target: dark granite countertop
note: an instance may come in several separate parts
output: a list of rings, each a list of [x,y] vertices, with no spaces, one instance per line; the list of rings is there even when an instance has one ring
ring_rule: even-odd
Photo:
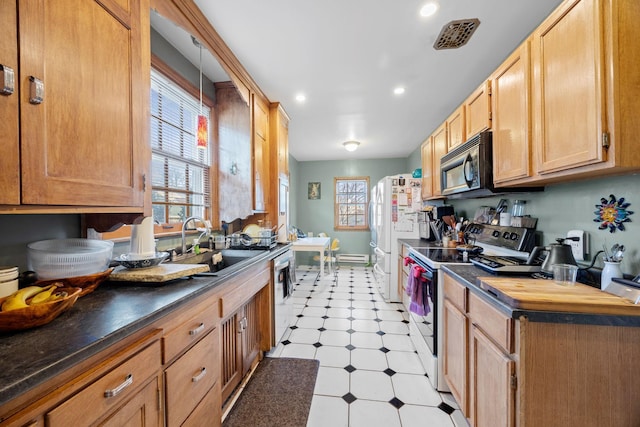
[[[0,407],[21,394],[50,379],[163,317],[196,297],[225,282],[229,277],[254,266],[261,261],[275,258],[289,248],[290,244],[279,244],[276,248],[259,255],[240,268],[229,268],[229,272],[215,276],[197,276],[159,284],[120,282],[104,282],[93,292],[79,299],[73,307],[48,324],[34,329],[10,333],[0,333]]]
[[[514,308],[500,301],[492,295],[479,287],[479,277],[495,276],[495,275],[473,265],[449,265],[443,264],[440,270],[450,274],[472,291],[511,317],[515,319],[526,316],[529,321],[536,322],[561,323],[590,324],[595,325],[640,327],[640,316],[631,316],[575,313],[568,312],[525,310]]]

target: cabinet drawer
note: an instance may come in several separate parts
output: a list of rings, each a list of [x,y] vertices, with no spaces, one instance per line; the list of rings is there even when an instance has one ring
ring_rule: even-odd
[[[498,345],[502,347],[508,354],[513,353],[513,319],[504,314],[483,300],[478,296],[471,292],[469,295],[469,309],[468,311],[473,323]]]
[[[181,425],[216,382],[219,377],[220,366],[219,362],[218,337],[218,328],[216,328],[170,366],[165,372],[166,401],[167,423],[168,427]]]
[[[46,416],[48,426],[53,427],[81,426],[93,424],[101,416],[109,413],[124,401],[131,398],[142,385],[160,372],[161,364],[161,350],[159,340],[139,352],[128,360],[116,367],[84,389],[49,412]]]
[[[265,265],[264,269],[260,270],[257,274],[246,277],[240,283],[234,282],[227,287],[220,299],[220,317],[224,319],[232,314],[270,282],[270,271]]]
[[[211,389],[185,421],[181,427],[199,427],[204,426],[213,427],[217,427],[221,425],[222,411],[221,392],[219,383],[218,381]]]
[[[181,323],[174,329],[167,332],[163,338],[163,346],[164,350],[163,359],[163,363],[167,363],[173,359],[181,352],[190,345],[204,336],[218,324],[218,308],[216,299],[207,300],[205,307],[199,306],[188,312],[187,315],[193,313],[188,319]],[[180,318],[175,320],[180,323]]]
[[[444,297],[447,299],[462,312],[465,313],[467,312],[467,288],[461,284],[456,281],[453,277],[448,274],[444,274]]]

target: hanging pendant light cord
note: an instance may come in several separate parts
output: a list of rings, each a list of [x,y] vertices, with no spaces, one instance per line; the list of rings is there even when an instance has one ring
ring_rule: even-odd
[[[200,94],[199,92],[200,100],[200,115],[202,115],[202,85],[203,87],[202,78],[202,46],[203,45],[199,44],[199,63],[200,61],[199,68],[199,86]]]

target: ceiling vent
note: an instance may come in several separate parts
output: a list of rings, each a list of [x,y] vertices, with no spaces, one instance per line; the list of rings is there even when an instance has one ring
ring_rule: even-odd
[[[445,24],[435,42],[433,47],[437,50],[458,48],[466,44],[481,22],[475,18],[473,19],[455,20]]]

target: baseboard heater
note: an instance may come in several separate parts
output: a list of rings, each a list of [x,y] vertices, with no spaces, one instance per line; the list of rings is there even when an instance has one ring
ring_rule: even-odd
[[[367,254],[338,254],[337,259],[338,263],[352,263],[367,264],[369,261],[369,255]]]

